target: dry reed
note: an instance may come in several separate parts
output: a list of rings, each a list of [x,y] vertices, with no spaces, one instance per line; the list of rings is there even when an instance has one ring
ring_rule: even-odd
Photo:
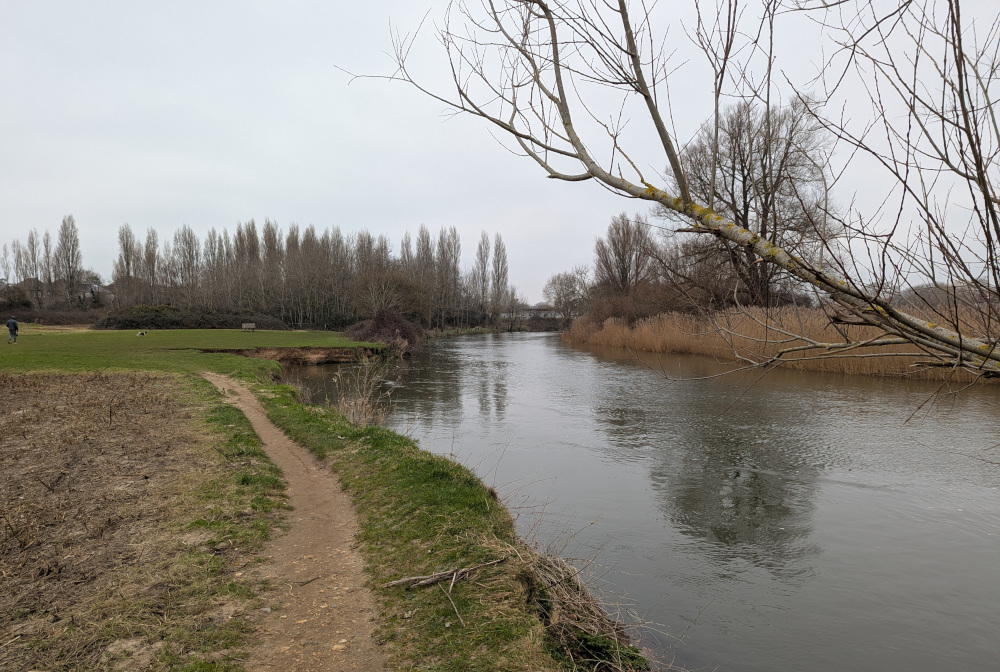
[[[352,423],[363,427],[383,425],[393,407],[390,390],[383,387],[390,366],[386,360],[373,357],[362,357],[359,363],[347,369],[339,368],[332,378],[337,390],[337,399],[332,405]]]
[[[751,308],[719,312],[711,315],[665,313],[641,320],[632,325],[621,319],[608,319],[602,324],[595,324],[586,318],[577,319],[562,338],[570,343],[629,349],[633,351],[701,355],[737,366],[772,363],[797,369],[857,375],[916,375],[920,377],[939,379],[951,378],[958,374],[963,381],[971,375],[946,367],[928,369],[917,364],[930,358],[913,345],[870,346],[847,349],[840,347],[806,349],[787,352],[774,361],[779,352],[807,345],[807,341],[791,335],[801,335],[817,343],[846,344],[845,335],[854,343],[872,340],[883,334],[875,327],[834,324],[823,310],[816,308],[782,308],[769,310]]]

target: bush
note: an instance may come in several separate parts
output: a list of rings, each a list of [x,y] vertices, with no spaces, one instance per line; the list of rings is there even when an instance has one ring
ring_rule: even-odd
[[[0,289],[0,312],[7,312],[17,310],[32,308],[32,303],[30,299],[24,291],[18,287],[8,285]]]
[[[7,311],[4,320],[11,315],[15,315],[19,322],[46,325],[81,325],[92,324],[96,321],[106,317],[108,310],[99,310],[83,311],[64,308],[60,309],[40,308],[32,308],[28,309],[0,309],[0,315],[3,310]]]
[[[151,329],[240,329],[243,323],[251,322],[255,324],[257,329],[276,330],[287,330],[288,326],[279,319],[266,315],[250,315],[242,313],[222,313],[205,309],[182,309],[168,305],[152,306],[139,305],[125,310],[115,311],[93,325],[94,329],[146,330]]]
[[[609,319],[622,319],[631,325],[640,320],[668,311],[682,311],[691,309],[690,300],[680,291],[671,285],[656,283],[643,283],[636,286],[626,295],[606,293],[594,301],[590,315],[593,321],[599,324]]]
[[[360,322],[345,330],[345,334],[354,340],[382,343],[401,356],[406,356],[419,346],[423,336],[422,331],[415,325],[393,310],[385,309],[376,312],[373,318]]]
[[[561,326],[565,321],[559,318],[552,318],[540,317],[532,315],[527,321],[527,330],[533,332],[540,332],[559,331]]]

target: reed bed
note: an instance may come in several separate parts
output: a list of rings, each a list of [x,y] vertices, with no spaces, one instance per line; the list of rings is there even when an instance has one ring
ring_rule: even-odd
[[[821,343],[845,343],[845,336],[853,342],[861,342],[879,337],[882,333],[874,327],[851,325],[834,325],[822,308],[790,308],[767,309],[753,308],[724,311],[708,315],[665,313],[647,318],[630,325],[624,320],[613,318],[597,324],[585,317],[575,321],[562,338],[569,343],[629,349],[635,351],[699,355],[737,366],[770,362],[779,352],[807,344],[807,340],[791,337],[796,334]],[[912,345],[887,346],[861,347],[846,352],[822,348],[785,353],[773,364],[804,370],[860,375],[913,375],[930,379],[970,378],[971,374],[947,368],[925,368],[917,364],[930,358]]]

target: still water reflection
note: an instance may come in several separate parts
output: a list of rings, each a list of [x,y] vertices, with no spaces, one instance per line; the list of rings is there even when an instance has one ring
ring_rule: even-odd
[[[933,394],[936,386],[909,380],[850,378],[778,371],[760,379],[729,377],[707,381],[671,381],[662,376],[692,377],[716,372],[715,363],[693,358],[660,358],[643,362],[622,351],[572,349],[551,335],[471,336],[433,341],[424,353],[394,369],[395,429],[411,434],[428,451],[454,455],[505,495],[523,534],[577,557],[597,555],[603,587],[627,596],[637,611],[684,640],[663,636],[647,643],[687,667],[725,671],[997,669],[1000,639],[1000,468],[979,458],[1000,461],[999,391],[990,386],[957,395]],[[289,371],[322,396],[330,372],[317,367]]]

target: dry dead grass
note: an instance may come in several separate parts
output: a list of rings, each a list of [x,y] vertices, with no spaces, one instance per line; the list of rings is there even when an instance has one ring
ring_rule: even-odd
[[[206,515],[206,499],[191,493],[220,477],[220,461],[209,445],[213,438],[190,410],[191,396],[172,377],[135,374],[0,374],[0,514],[0,670],[168,669],[172,661],[185,660],[190,646],[176,635],[196,628],[209,641],[239,610],[239,599],[214,596],[204,600],[191,599],[191,589],[212,593],[196,582],[213,577],[218,583],[230,549],[200,549],[215,535],[204,528],[178,534],[179,524]]]
[[[783,349],[805,345],[805,340],[791,338],[788,334],[801,334],[815,341],[826,343],[843,343],[845,332],[853,342],[877,338],[882,333],[874,327],[832,325],[827,315],[818,308],[782,308],[773,310],[747,309],[716,313],[711,317],[674,313],[665,313],[642,320],[630,327],[624,320],[610,319],[598,325],[584,318],[576,320],[564,337],[567,342],[628,349],[636,351],[701,355],[737,365],[746,364],[740,357],[757,362],[766,362]],[[912,375],[941,379],[955,377],[953,369],[915,369],[914,364],[929,358],[912,345],[895,345],[860,348],[847,354],[834,350],[805,350],[782,356],[783,366],[805,370],[860,375]],[[970,374],[957,373],[961,380]]]

